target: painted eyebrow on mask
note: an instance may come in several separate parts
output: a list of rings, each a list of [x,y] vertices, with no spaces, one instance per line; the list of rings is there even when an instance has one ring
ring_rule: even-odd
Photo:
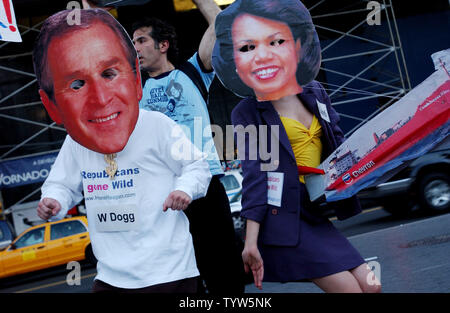
[[[99,65],[102,69],[102,73],[108,69],[109,68],[115,65],[120,63],[121,59],[117,57],[114,57],[108,60],[102,61],[101,61]],[[75,71],[70,73],[64,76],[64,80],[69,81],[76,79],[78,79],[84,75],[85,75],[85,71],[83,70],[77,70]]]
[[[258,41],[259,40],[249,39],[243,39],[238,41],[234,44],[239,45],[241,45],[250,44]],[[279,35],[285,35],[284,32],[279,31],[279,32],[274,33],[266,37],[265,39],[272,40],[274,40],[275,37]]]

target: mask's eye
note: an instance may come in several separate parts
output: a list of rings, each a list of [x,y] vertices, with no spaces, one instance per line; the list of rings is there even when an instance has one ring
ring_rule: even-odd
[[[277,46],[281,45],[286,41],[283,39],[277,39],[279,40],[275,40],[270,43],[272,46]]]
[[[83,80],[77,80],[73,81],[70,85],[70,88],[74,89],[72,90],[77,90],[81,88],[85,85],[85,81]]]
[[[249,44],[250,45],[245,45],[240,48],[239,49],[240,52],[246,52],[251,51],[255,49],[255,45]]]
[[[114,69],[108,69],[102,72],[102,77],[108,79],[112,79],[117,75],[117,71]]]

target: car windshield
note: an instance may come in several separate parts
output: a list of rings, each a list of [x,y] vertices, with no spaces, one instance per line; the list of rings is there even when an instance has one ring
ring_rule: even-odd
[[[46,228],[43,227],[36,229],[30,231],[26,233],[20,238],[17,240],[15,244],[16,248],[19,248],[28,246],[40,243],[44,241],[44,233],[45,229]]]

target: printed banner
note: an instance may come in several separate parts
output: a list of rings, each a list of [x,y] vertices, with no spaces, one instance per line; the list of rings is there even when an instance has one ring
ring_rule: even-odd
[[[403,163],[414,159],[429,151],[448,136],[450,128],[450,75],[445,67],[441,66],[440,68],[401,99],[379,114],[354,133],[325,160],[320,166],[326,172],[324,176],[311,175],[306,177],[306,184],[312,200],[325,195],[327,202],[341,200],[353,196],[360,190],[373,186],[389,179],[395,169],[400,167]]]
[[[21,36],[17,26],[13,7],[12,0],[2,0],[0,4],[0,40],[4,41],[17,42],[22,42]]]
[[[29,184],[42,182],[46,179],[58,153],[54,152],[52,153],[44,154],[37,156],[33,156],[0,162],[0,189],[7,188],[16,187]]]

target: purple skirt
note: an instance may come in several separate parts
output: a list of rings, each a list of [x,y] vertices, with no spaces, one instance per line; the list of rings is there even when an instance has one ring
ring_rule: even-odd
[[[350,243],[334,226],[327,218],[311,219],[309,213],[304,210],[300,212],[300,222],[299,241],[297,245],[292,247],[267,245],[259,243],[259,248],[264,264],[264,276],[263,281],[270,282],[290,282],[318,278],[344,271],[353,269],[366,262],[359,253]]]

